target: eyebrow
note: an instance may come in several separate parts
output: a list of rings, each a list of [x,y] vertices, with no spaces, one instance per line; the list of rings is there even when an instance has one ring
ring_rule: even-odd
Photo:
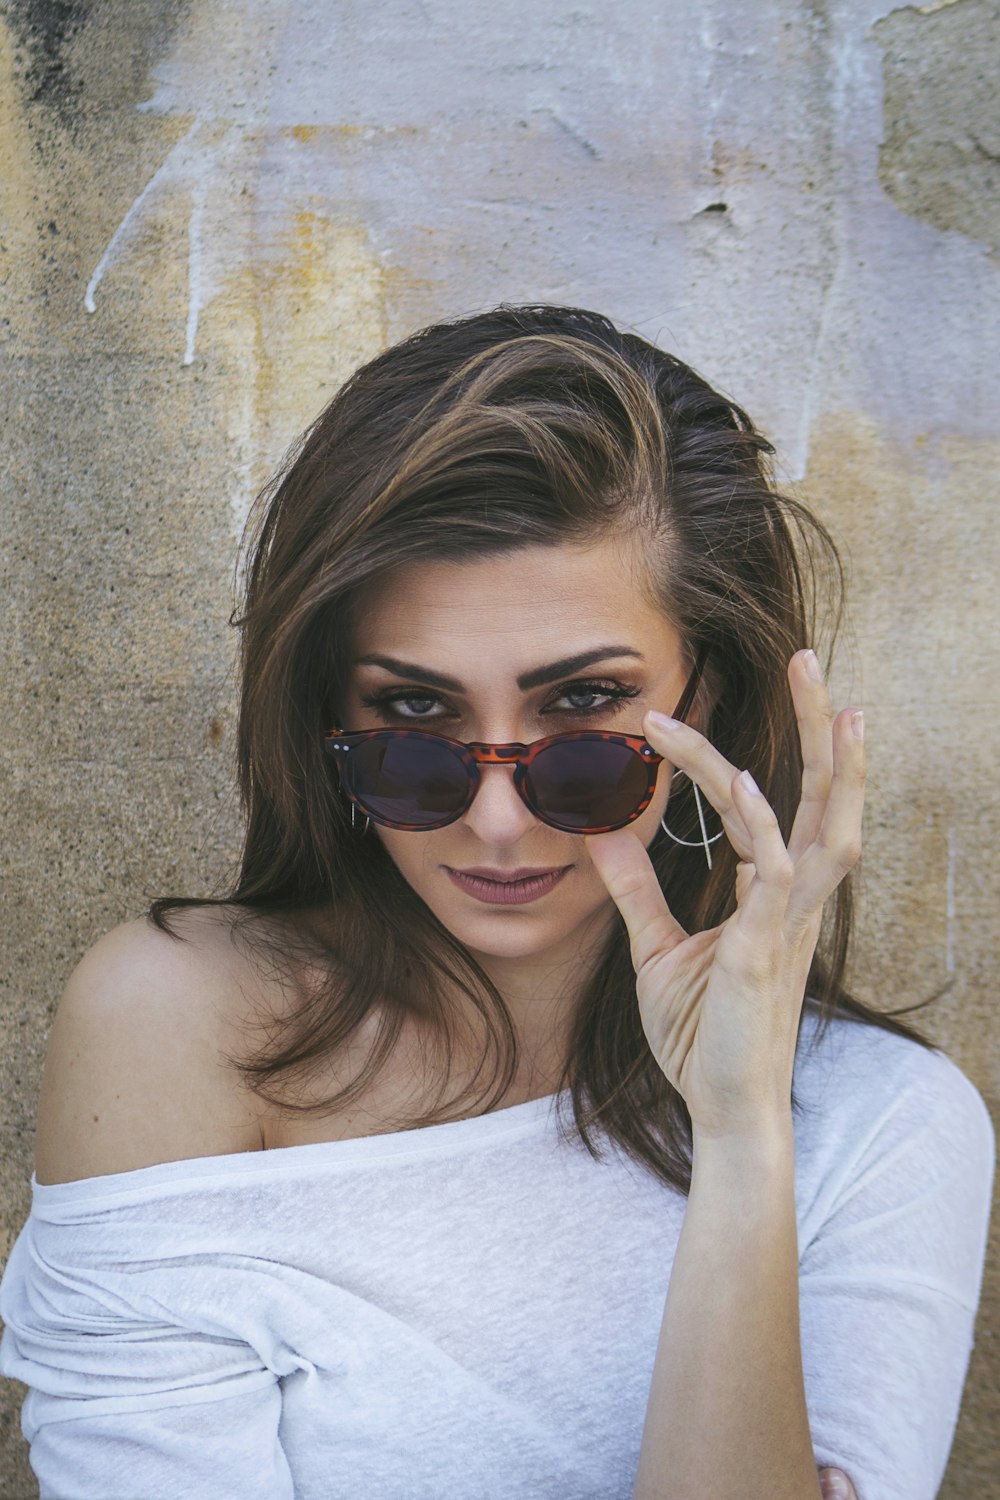
[[[553,662],[525,673],[518,677],[516,686],[523,691],[552,682],[592,665],[596,662],[614,657],[629,657],[644,661],[641,652],[627,646],[611,645],[601,647]],[[373,654],[357,658],[354,666],[375,665],[401,676],[420,680],[428,685],[461,693],[465,691],[463,684],[455,678],[388,656]]]

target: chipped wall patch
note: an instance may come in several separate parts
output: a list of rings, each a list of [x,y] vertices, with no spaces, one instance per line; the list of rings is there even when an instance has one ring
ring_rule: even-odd
[[[907,213],[939,229],[959,232],[987,244],[994,259],[1000,254],[1000,112],[997,108],[997,58],[1000,53],[1000,8],[990,0],[949,0],[943,4],[899,8],[878,21],[871,30],[883,50],[883,137],[879,151],[879,181],[894,202]]]

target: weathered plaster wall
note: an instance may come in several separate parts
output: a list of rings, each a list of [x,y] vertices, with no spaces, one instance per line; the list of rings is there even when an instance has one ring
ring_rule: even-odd
[[[853,627],[834,680],[838,700],[866,707],[871,765],[856,990],[887,1009],[951,988],[917,1019],[1000,1109],[996,976],[997,526],[998,191],[1000,6],[987,0],[946,0],[889,10],[889,0],[587,4],[432,0],[230,0],[0,0],[0,190],[2,197],[3,584],[0,593],[3,1101],[4,1255],[27,1211],[36,1092],[48,1028],[64,979],[86,945],[157,892],[202,890],[225,871],[238,842],[229,768],[233,725],[229,616],[235,541],[253,493],[287,443],[360,359],[422,322],[508,300],[564,300],[598,307],[672,348],[730,391],[777,440],[784,473],[834,530],[853,564]],[[944,1496],[996,1500],[999,1259],[996,1222],[969,1381]],[[0,1494],[34,1496],[17,1422],[21,1390],[6,1385]]]

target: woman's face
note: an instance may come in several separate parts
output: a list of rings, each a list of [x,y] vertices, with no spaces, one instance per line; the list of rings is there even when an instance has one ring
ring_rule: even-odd
[[[558,733],[595,727],[639,736],[647,709],[672,713],[688,677],[678,632],[645,598],[640,585],[641,557],[637,545],[611,537],[597,544],[526,547],[506,556],[459,562],[438,561],[409,564],[368,592],[360,610],[342,723],[349,730],[416,725],[461,741],[529,742]],[[378,837],[405,879],[450,932],[476,955],[510,959],[567,958],[612,917],[613,904],[586,851],[583,838],[545,825],[519,798],[508,766],[483,765],[479,789],[466,813],[446,827],[426,832],[396,831],[373,823],[365,837]],[[455,881],[451,873],[480,868],[510,872],[526,868],[566,872],[544,893],[519,905],[490,903]],[[666,807],[673,767],[662,762],[652,802],[629,827],[648,847]],[[517,679],[544,673],[549,681],[521,687]],[[591,661],[568,669],[556,664],[584,656]]]

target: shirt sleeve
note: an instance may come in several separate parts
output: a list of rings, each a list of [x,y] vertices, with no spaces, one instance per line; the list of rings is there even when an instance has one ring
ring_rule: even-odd
[[[131,1253],[108,1254],[106,1233],[95,1241],[73,1225],[40,1221],[31,1215],[16,1241],[0,1284],[0,1374],[28,1384],[20,1421],[42,1500],[217,1500],[294,1500],[292,1477],[279,1438],[282,1398],[279,1372],[262,1355],[267,1340],[248,1336],[246,1309],[260,1300],[251,1258],[214,1256],[145,1260]]]
[[[820,1229],[800,1250],[800,1316],[806,1396],[817,1466],[841,1466],[852,1478],[860,1500],[935,1500],[942,1482],[954,1436],[970,1357],[983,1274],[995,1162],[995,1132],[983,1099],[971,1081],[944,1055],[921,1050],[904,1075],[869,1079],[866,1109],[855,1114],[856,1137],[821,1189],[826,1201]]]

